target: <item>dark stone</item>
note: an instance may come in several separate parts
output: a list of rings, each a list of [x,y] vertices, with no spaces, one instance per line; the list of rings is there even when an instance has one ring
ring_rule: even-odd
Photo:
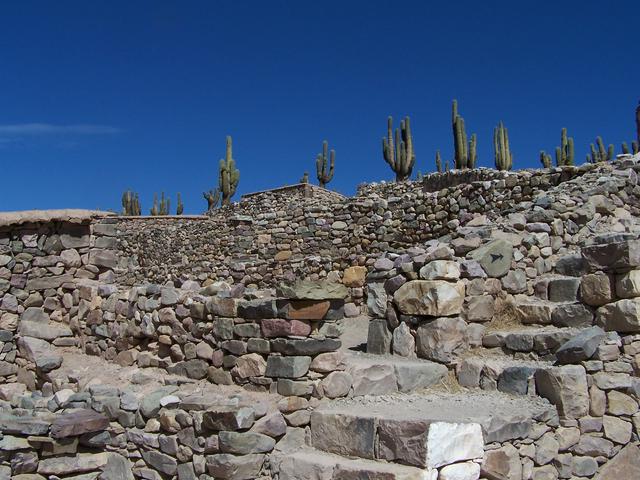
[[[339,349],[342,343],[339,340],[327,338],[323,339],[317,339],[313,338],[305,339],[293,339],[277,338],[271,341],[271,347],[272,351],[285,355],[312,356],[322,353],[335,351]]]
[[[557,261],[555,269],[557,273],[564,275],[576,277],[581,277],[589,272],[589,263],[579,254],[565,255]]]
[[[507,393],[522,395],[527,395],[528,390],[529,380],[534,376],[536,369],[531,367],[517,366],[512,367],[506,367],[500,375],[498,379],[498,390]]]
[[[367,343],[367,353],[378,354],[382,355],[390,353],[392,339],[392,335],[387,326],[387,321],[384,319],[372,319],[369,323]]]
[[[577,363],[581,361],[587,360],[593,356],[602,340],[605,338],[606,334],[600,327],[595,326],[581,332],[560,347],[556,352],[556,357],[559,364]]]
[[[51,429],[51,436],[56,439],[65,438],[72,436],[78,436],[86,433],[99,432],[105,430],[109,425],[109,418],[93,410],[85,409],[66,413],[56,418],[52,424]]]

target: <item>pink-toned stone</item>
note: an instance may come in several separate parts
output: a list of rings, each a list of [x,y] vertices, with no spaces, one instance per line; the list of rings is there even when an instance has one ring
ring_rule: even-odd
[[[268,338],[288,336],[308,336],[311,332],[311,327],[309,323],[305,321],[296,320],[274,319],[265,319],[261,321],[261,327],[263,335]]]

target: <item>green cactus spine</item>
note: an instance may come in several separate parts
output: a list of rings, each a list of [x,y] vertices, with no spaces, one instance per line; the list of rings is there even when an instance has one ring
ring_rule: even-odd
[[[150,210],[150,215],[155,216],[159,215],[158,198],[156,193],[154,193],[154,195],[152,207]]]
[[[513,163],[512,153],[510,149],[508,130],[501,121],[500,123],[494,130],[494,139],[495,165],[497,170],[511,170]]]
[[[207,201],[208,205],[207,212],[211,212],[215,209],[218,204],[220,200],[220,190],[217,186],[217,188],[209,190],[208,192],[203,192],[203,196]]]
[[[567,136],[567,129],[563,128],[561,131],[561,146],[556,148],[555,152],[556,154],[556,166],[570,166],[574,165],[574,143],[573,138]]]
[[[332,149],[329,153],[328,148],[328,141],[323,141],[322,153],[319,153],[316,158],[316,163],[317,177],[320,187],[324,187],[333,179],[335,164],[335,151]]]
[[[415,162],[415,155],[413,145],[413,140],[411,132],[410,119],[408,116],[400,122],[400,129],[395,129],[395,144],[393,134],[393,119],[390,115],[388,118],[388,128],[387,137],[382,139],[383,155],[384,159],[395,173],[397,182],[405,181],[409,179]]]
[[[177,200],[176,215],[182,215],[184,210],[184,205],[183,205],[180,192],[178,192],[177,195]]]
[[[632,143],[632,152],[634,155],[640,153],[640,145],[639,147],[640,142],[636,141],[635,141],[633,142]]]
[[[630,151],[627,143],[625,142],[624,141],[621,145],[621,150],[623,154],[630,154]]]
[[[475,168],[477,159],[477,138],[476,134],[471,135],[471,140],[467,141],[467,137],[464,119],[458,113],[458,107],[457,100],[454,99],[452,105],[452,126],[454,142],[454,152],[455,168],[460,169]]]
[[[545,151],[541,151],[540,154],[540,161],[543,167],[543,168],[548,169],[552,167],[552,160],[551,156],[546,153]]]
[[[304,184],[308,184],[309,182],[309,173],[305,171],[302,177],[299,182],[300,183]]]
[[[122,196],[123,215],[132,216],[137,216],[141,215],[141,209],[138,194],[129,190],[124,192]]]
[[[232,157],[232,136],[226,136],[226,150],[225,159],[221,159],[219,163],[219,189],[222,194],[222,206],[229,205],[234,194],[235,194],[240,177],[240,172],[235,166],[235,161]]]
[[[443,171],[443,166],[440,151],[438,151],[440,150],[436,151],[435,161],[436,167],[438,173],[442,173]]]
[[[598,136],[596,139],[596,145],[590,143],[590,149],[591,153],[587,155],[587,162],[594,163],[612,161],[615,154],[614,146],[611,143],[606,150],[601,137]]]

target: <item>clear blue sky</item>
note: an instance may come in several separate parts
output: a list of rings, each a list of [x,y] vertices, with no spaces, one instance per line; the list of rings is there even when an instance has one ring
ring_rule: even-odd
[[[358,183],[393,179],[393,174],[382,158],[380,142],[386,130],[386,117],[411,115],[418,170],[433,171],[435,149],[451,158],[450,101],[457,97],[469,133],[478,132],[479,165],[493,166],[492,129],[502,119],[509,129],[516,168],[537,166],[539,149],[553,150],[565,125],[575,140],[577,161],[583,162],[590,142],[599,134],[619,152],[620,142],[634,139],[634,110],[640,96],[639,1],[486,1],[429,2],[423,1],[141,1],[22,1],[2,2],[0,15],[0,210],[43,208],[89,208],[120,209],[120,195],[127,187],[139,191],[146,214],[154,191],[167,191],[175,206],[175,192],[182,192],[186,213],[201,213],[207,205],[201,192],[217,184],[217,162],[224,154],[225,134],[234,136],[234,156],[241,173],[238,194],[295,183],[307,169],[315,183],[314,160],[325,138],[336,151],[336,174],[329,187],[351,195]]]

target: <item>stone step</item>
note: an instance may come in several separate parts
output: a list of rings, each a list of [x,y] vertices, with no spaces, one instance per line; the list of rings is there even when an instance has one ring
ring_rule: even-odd
[[[346,370],[353,378],[353,396],[372,395],[381,395],[399,392],[408,393],[440,383],[448,374],[447,366],[426,360],[388,355],[380,355],[351,352],[345,352],[344,362],[346,366]]]
[[[526,325],[554,325],[560,327],[587,327],[592,325],[594,321],[594,309],[577,300],[569,301],[560,301],[546,300],[534,297],[520,296],[514,300],[512,315],[514,320],[518,323]]]
[[[546,420],[558,416],[555,408],[544,399],[537,397],[519,397],[496,392],[466,391],[461,393],[400,394],[353,398],[324,402],[312,412],[310,421],[311,445],[316,449],[344,456],[392,462],[423,468],[436,468],[453,463],[472,460],[482,457],[485,444],[528,437],[535,420]]]
[[[437,470],[420,468],[364,459],[351,459],[314,449],[307,448],[281,456],[273,455],[270,460],[272,473],[279,472],[279,480],[368,480],[373,479],[396,480],[435,480],[437,476]]]
[[[517,395],[535,395],[534,375],[536,371],[546,369],[552,366],[554,362],[539,360],[523,360],[499,353],[477,350],[460,359],[456,367],[456,377],[460,385],[467,388],[479,388],[483,390],[496,390],[506,393]]]
[[[531,325],[521,325],[512,327],[507,329],[485,332],[482,338],[482,346],[485,348],[502,348],[509,352],[532,353],[543,357],[553,355],[563,344],[588,327],[581,328],[575,327],[558,327],[550,325],[545,326]]]

